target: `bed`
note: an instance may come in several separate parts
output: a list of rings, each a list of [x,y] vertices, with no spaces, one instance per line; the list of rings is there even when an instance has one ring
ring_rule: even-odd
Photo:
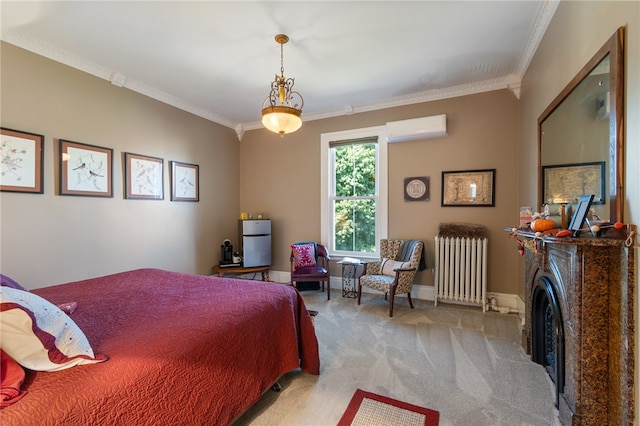
[[[21,399],[0,411],[0,420],[3,426],[32,424],[47,425],[182,425],[202,425],[229,424],[248,408],[285,373],[299,369],[310,374],[319,375],[318,346],[311,318],[299,293],[292,287],[274,283],[169,272],[155,269],[140,269],[97,278],[37,289],[32,292],[57,305],[75,302],[78,306],[69,316],[84,333],[96,356],[96,362],[52,372],[27,370],[22,389],[28,391]]]

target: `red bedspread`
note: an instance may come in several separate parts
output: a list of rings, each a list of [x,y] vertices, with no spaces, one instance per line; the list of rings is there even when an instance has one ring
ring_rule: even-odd
[[[96,354],[108,355],[109,360],[100,364],[78,366],[59,372],[28,372],[23,389],[29,391],[19,402],[0,411],[0,424],[5,425],[204,425],[227,424],[254,403],[282,374],[300,368],[311,374],[319,374],[318,346],[312,323],[301,297],[294,288],[280,284],[175,273],[151,269],[142,269],[88,280],[33,290],[53,303],[78,302],[78,307],[71,316],[87,336]]]

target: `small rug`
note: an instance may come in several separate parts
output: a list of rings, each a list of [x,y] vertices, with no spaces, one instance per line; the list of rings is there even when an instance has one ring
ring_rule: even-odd
[[[338,424],[338,426],[436,426],[439,424],[439,412],[393,399],[383,396],[357,389],[348,406]]]

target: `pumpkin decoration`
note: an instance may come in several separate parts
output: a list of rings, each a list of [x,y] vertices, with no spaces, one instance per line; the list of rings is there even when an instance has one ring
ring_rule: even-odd
[[[556,228],[556,224],[554,220],[548,219],[544,219],[540,218],[542,219],[537,219],[531,222],[530,226],[531,230],[535,231],[536,232],[543,232],[554,229]]]

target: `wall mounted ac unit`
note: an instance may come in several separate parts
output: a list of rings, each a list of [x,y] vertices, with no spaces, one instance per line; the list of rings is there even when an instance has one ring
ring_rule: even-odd
[[[391,122],[386,123],[388,143],[400,142],[446,136],[446,114],[442,114],[434,116],[424,117]]]

